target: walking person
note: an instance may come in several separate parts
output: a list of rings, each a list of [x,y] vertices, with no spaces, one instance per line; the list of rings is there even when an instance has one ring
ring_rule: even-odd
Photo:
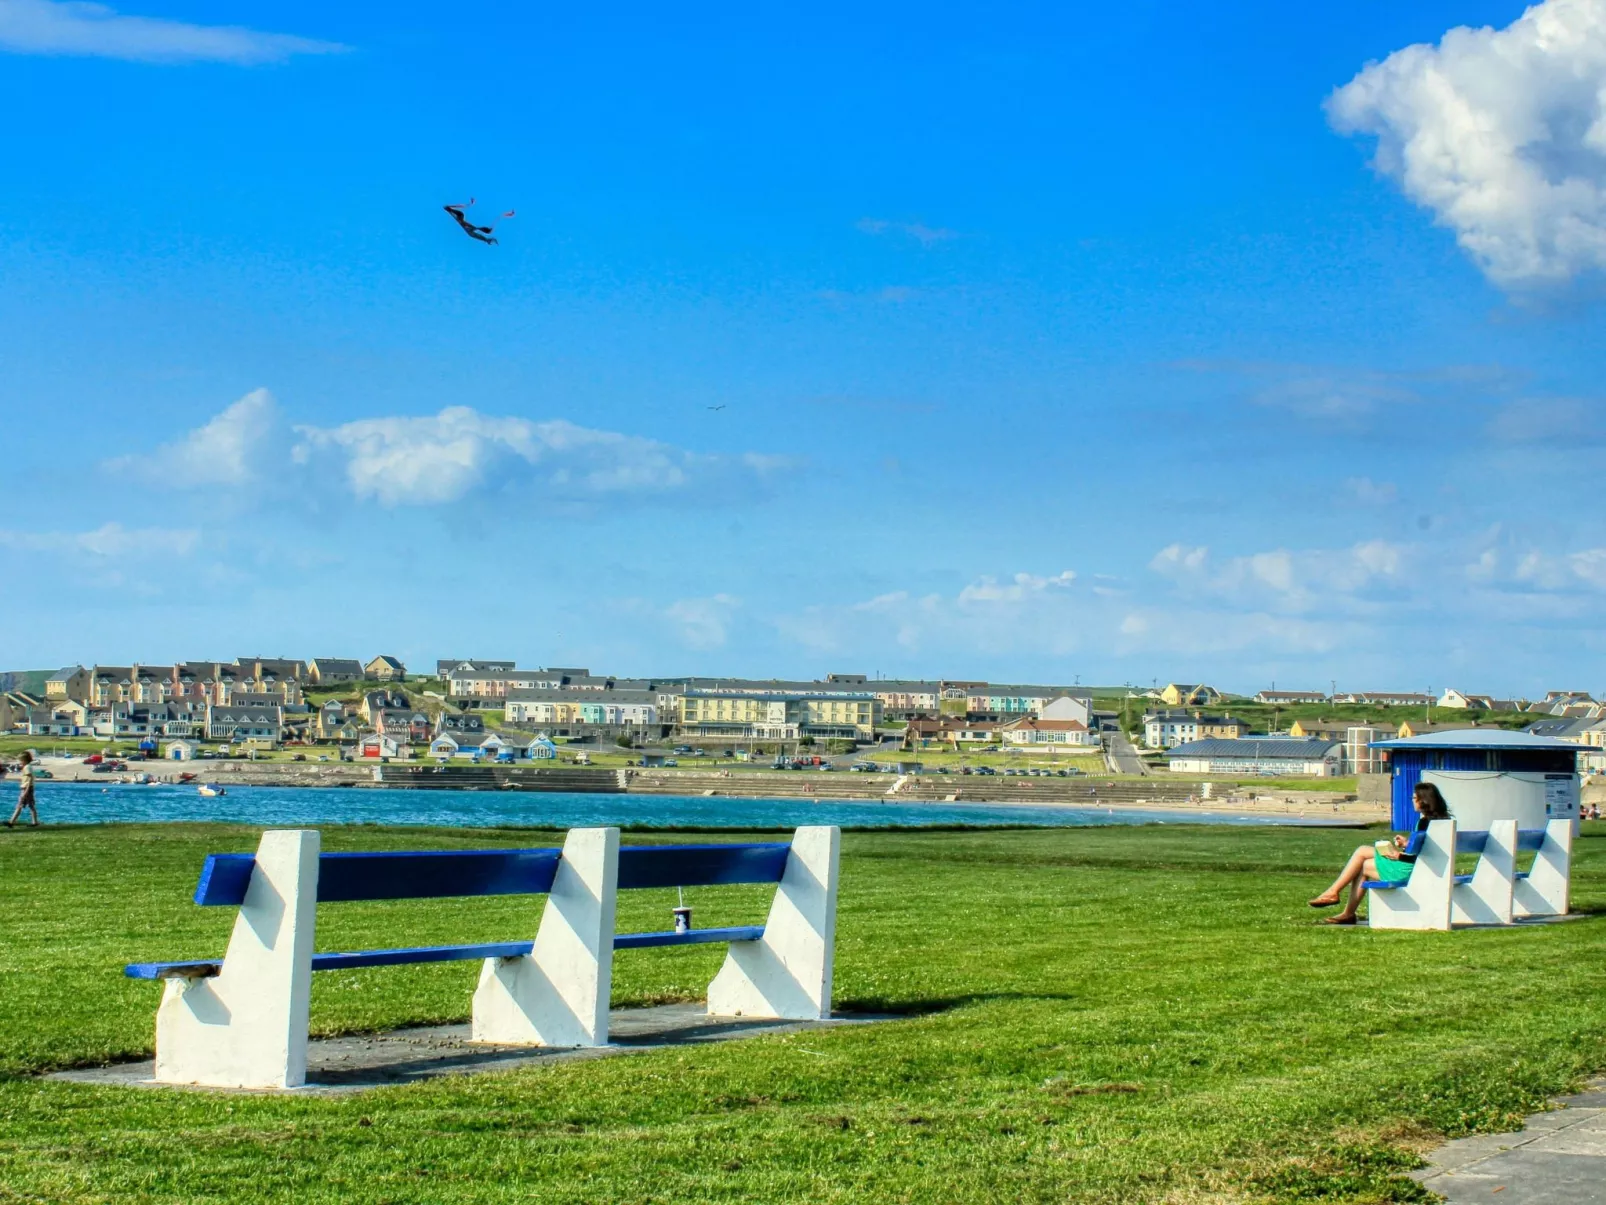
[[[35,776],[32,764],[33,758],[31,752],[25,751],[20,754],[19,789],[18,801],[10,818],[6,823],[7,827],[15,827],[17,820],[25,808],[30,811],[34,828],[40,826],[35,797]]]

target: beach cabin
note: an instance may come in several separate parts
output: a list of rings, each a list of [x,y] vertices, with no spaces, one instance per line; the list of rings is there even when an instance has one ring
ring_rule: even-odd
[[[531,759],[540,760],[555,760],[557,756],[557,747],[552,741],[544,737],[538,737],[531,743],[529,755]]]
[[[166,759],[178,761],[187,761],[194,760],[198,751],[198,746],[195,742],[184,740],[175,740],[168,743],[165,753]]]
[[[1520,731],[1482,728],[1437,731],[1409,738],[1374,742],[1370,748],[1386,758],[1391,778],[1391,815],[1394,829],[1409,832],[1417,822],[1411,796],[1420,780],[1437,784],[1458,824],[1468,830],[1486,831],[1495,820],[1516,819],[1523,830],[1543,829],[1548,820],[1571,819],[1576,829],[1579,816],[1580,786],[1577,765],[1581,745]]]
[[[535,738],[496,732],[492,732],[483,739],[480,746],[483,756],[502,763],[526,760],[532,756],[532,749],[536,742]]]
[[[438,759],[462,759],[477,761],[484,755],[481,747],[486,738],[486,734],[482,732],[442,732],[430,743],[430,755]]]

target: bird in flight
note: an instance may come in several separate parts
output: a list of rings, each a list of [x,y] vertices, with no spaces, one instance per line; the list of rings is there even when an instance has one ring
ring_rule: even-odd
[[[479,226],[469,221],[466,216],[466,210],[476,204],[475,199],[471,198],[469,202],[448,204],[443,207],[453,218],[468,236],[489,245],[496,245],[499,241],[492,236],[493,226]],[[502,219],[515,217],[515,210],[510,210],[501,215]]]
[[[724,403],[719,405],[712,405],[705,408],[711,411],[721,411],[727,407]]]

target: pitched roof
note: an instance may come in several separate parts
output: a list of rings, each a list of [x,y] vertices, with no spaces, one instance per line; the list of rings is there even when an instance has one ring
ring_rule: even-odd
[[[1386,749],[1445,748],[1578,751],[1573,743],[1527,732],[1490,727],[1486,728],[1463,728],[1431,733],[1414,737],[1373,743],[1372,747]]]
[[[316,667],[320,673],[347,673],[360,675],[363,669],[362,663],[355,659],[333,658],[315,658],[308,664]]]

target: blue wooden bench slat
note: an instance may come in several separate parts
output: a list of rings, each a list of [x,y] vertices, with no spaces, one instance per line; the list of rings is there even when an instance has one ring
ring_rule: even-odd
[[[782,879],[790,850],[789,843],[724,845],[641,846],[623,847],[619,850],[618,889],[762,883],[778,883]]]
[[[550,891],[562,853],[558,848],[480,851],[409,851],[370,853],[328,853],[320,855],[317,901],[328,902],[528,894],[542,894]],[[216,854],[207,856],[193,902],[205,906],[241,905],[256,860],[250,854]]]
[[[764,925],[689,930],[683,933],[671,931],[615,935],[613,947],[617,950],[722,942],[755,941],[763,937]]]
[[[320,854],[317,901],[330,902],[548,893],[561,860],[561,849],[351,853]],[[634,846],[619,850],[618,889],[780,883],[791,851],[788,842],[735,845]],[[407,948],[313,955],[313,971],[529,955],[533,941]],[[254,854],[213,854],[206,857],[193,901],[202,906],[242,905],[255,863]],[[615,935],[615,950],[762,939],[763,925]],[[129,978],[208,977],[219,973],[221,960],[129,964],[123,973]]]
[[[399,948],[343,953],[314,954],[311,968],[316,971],[461,960],[474,960],[494,957],[507,958],[524,956],[532,951],[533,941],[521,941],[452,946]],[[129,978],[152,979],[190,974],[200,978],[215,974],[222,963],[218,960],[189,962],[165,962],[132,964],[124,968]]]

